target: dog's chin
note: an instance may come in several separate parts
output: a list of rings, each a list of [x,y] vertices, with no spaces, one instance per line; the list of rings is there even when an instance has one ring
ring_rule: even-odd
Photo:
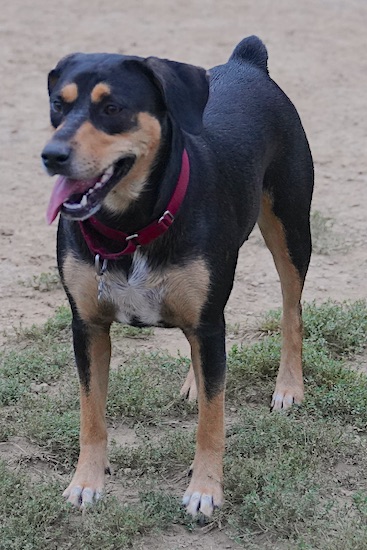
[[[83,193],[72,194],[62,205],[60,209],[62,216],[69,219],[82,221],[87,219],[99,211],[105,198],[111,191],[131,170],[136,160],[136,156],[125,156],[118,161],[105,171],[98,179],[93,186]]]

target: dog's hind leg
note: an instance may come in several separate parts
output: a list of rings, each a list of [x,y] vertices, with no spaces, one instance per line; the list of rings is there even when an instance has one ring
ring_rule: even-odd
[[[190,402],[196,401],[197,397],[197,387],[195,377],[195,373],[193,367],[191,363],[190,368],[185,381],[180,390],[180,395],[185,398]]]
[[[272,254],[280,279],[283,299],[282,340],[281,361],[271,405],[273,410],[287,409],[294,403],[299,404],[303,400],[304,392],[302,369],[302,328],[301,305],[300,301],[305,278],[309,263],[311,251],[311,242],[309,222],[309,210],[312,191],[312,178],[308,178],[308,183],[296,197],[298,189],[289,190],[281,195],[274,189],[264,190],[258,224],[267,245]]]

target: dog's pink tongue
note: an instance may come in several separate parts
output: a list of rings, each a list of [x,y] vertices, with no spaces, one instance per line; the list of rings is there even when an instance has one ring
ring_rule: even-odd
[[[52,223],[56,217],[63,203],[73,195],[84,193],[98,182],[98,177],[90,180],[75,180],[67,178],[63,176],[59,176],[56,181],[52,192],[47,210],[46,217],[48,224]]]

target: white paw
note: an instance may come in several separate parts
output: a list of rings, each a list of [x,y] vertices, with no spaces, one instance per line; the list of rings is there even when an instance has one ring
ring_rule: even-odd
[[[186,511],[194,517],[200,512],[206,517],[210,517],[215,509],[221,507],[223,503],[223,493],[221,481],[217,480],[213,477],[209,475],[195,476],[194,472],[192,479],[183,497],[182,503],[186,507]]]
[[[293,404],[300,405],[304,398],[304,394],[303,387],[289,386],[291,387],[285,387],[277,384],[274,393],[272,397],[271,408],[273,410],[282,410],[289,409]]]
[[[71,504],[76,507],[83,510],[89,505],[95,504],[101,497],[103,493],[103,487],[93,487],[70,484],[68,488],[64,491],[63,495],[67,500]]]

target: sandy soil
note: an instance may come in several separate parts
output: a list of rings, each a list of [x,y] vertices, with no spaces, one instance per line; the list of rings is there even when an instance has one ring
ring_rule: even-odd
[[[238,41],[248,34],[258,34],[268,47],[270,74],[291,98],[298,109],[308,136],[315,161],[316,183],[313,207],[335,223],[330,234],[321,235],[330,245],[330,254],[314,254],[304,292],[304,300],[347,299],[366,298],[367,238],[366,206],[367,202],[366,150],[367,122],[365,111],[367,80],[367,58],[364,54],[366,37],[367,7],[365,0],[309,0],[305,2],[258,0],[206,0],[185,2],[112,0],[103,3],[96,0],[66,0],[58,3],[45,0],[19,0],[3,4],[0,14],[0,34],[2,81],[1,131],[0,272],[0,334],[20,324],[42,323],[65,299],[61,289],[41,292],[26,283],[31,277],[55,270],[55,227],[47,227],[45,220],[45,212],[52,184],[41,168],[39,157],[42,148],[50,133],[46,84],[47,73],[63,55],[75,51],[105,51],[167,57],[208,67],[225,61]],[[241,251],[234,290],[227,308],[227,322],[244,327],[263,311],[280,305],[280,289],[270,254],[256,231]],[[155,336],[142,345],[188,353],[184,339],[178,331],[155,330]]]

